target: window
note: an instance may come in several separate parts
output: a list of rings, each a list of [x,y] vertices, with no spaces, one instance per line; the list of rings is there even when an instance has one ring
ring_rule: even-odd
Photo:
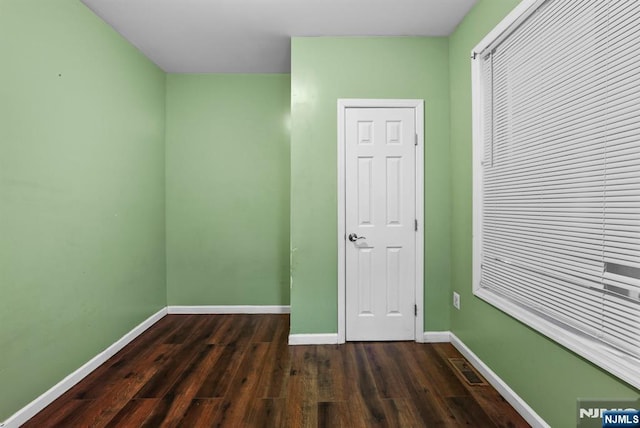
[[[525,1],[473,50],[474,134],[474,294],[640,389],[640,55],[637,48],[640,44],[640,2],[629,0],[534,0]]]

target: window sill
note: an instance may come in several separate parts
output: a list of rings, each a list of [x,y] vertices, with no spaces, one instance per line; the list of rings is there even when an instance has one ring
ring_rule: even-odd
[[[474,291],[474,295],[561,345],[598,366],[636,388],[640,389],[640,359],[634,357],[610,346],[594,338],[584,334],[570,327],[549,318],[525,306],[504,297],[488,289],[477,287]]]

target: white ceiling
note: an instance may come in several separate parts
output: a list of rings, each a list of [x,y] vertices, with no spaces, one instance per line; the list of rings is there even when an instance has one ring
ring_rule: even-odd
[[[290,37],[295,36],[445,36],[450,34],[477,0],[81,0],[91,9],[165,71],[179,73],[259,73],[290,72]]]

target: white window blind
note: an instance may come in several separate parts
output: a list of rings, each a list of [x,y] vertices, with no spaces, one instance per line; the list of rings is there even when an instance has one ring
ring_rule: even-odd
[[[527,309],[535,316],[554,321],[557,327],[603,344],[619,361],[613,372],[640,388],[640,374],[629,367],[640,367],[640,27],[640,2],[633,0],[548,0],[536,3],[534,11],[502,33],[477,55],[481,102],[478,107],[481,145],[480,186],[479,254],[475,255],[480,263],[476,289],[497,295]],[[612,364],[610,360],[603,364],[610,369]]]

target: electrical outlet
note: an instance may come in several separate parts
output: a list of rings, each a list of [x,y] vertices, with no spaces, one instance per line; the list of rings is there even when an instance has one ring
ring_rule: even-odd
[[[459,293],[455,292],[453,292],[453,305],[456,309],[460,310],[460,297]]]

